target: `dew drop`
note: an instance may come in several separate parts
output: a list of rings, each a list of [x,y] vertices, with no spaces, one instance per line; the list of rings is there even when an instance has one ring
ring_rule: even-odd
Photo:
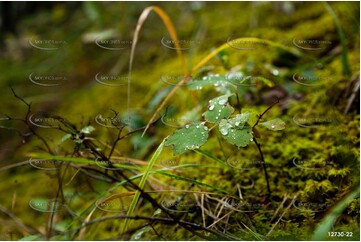
[[[220,131],[222,135],[228,135],[228,130],[226,129],[221,129]]]
[[[221,105],[225,105],[227,103],[227,99],[222,99],[220,100],[219,100],[218,104]]]
[[[236,127],[237,126],[241,123],[237,121],[238,122],[235,122]]]
[[[199,125],[197,125],[196,127],[198,130],[199,126]]]
[[[276,127],[273,125],[270,127],[273,129]]]
[[[213,103],[209,108],[209,110],[213,110],[215,106]]]
[[[188,129],[189,127],[188,123],[185,127]]]
[[[252,143],[253,139],[253,138],[251,138],[250,140]]]
[[[207,125],[206,127],[205,125],[204,130],[206,130],[207,132],[208,128]]]

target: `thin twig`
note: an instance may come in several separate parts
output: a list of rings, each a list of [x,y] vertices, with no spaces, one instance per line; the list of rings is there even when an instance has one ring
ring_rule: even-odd
[[[280,98],[278,98],[277,101],[267,108],[262,114],[258,115],[258,119],[255,124],[254,124],[252,128],[255,128],[258,124],[261,119],[262,119],[263,115],[264,115],[274,106],[280,102]]]
[[[289,196],[288,192],[287,195],[286,193],[283,200],[277,209],[275,213],[271,219],[270,222],[272,222],[276,217],[277,216],[280,209],[283,208],[284,203],[286,202]]]
[[[2,211],[4,213],[14,221],[17,225],[19,227],[27,233],[29,234],[33,234],[34,232],[34,231],[30,229],[25,225],[11,212],[7,210],[7,209],[0,205],[0,211]]]
[[[268,232],[266,236],[269,236],[273,231],[282,218],[286,213],[292,205],[297,198],[299,196],[300,192],[296,192],[298,193],[293,197],[293,199],[284,211],[280,217],[277,221],[272,227],[269,232]]]

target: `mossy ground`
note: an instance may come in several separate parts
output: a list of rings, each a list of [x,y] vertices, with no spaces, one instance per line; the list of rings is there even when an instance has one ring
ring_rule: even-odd
[[[263,84],[238,89],[241,109],[261,113],[271,104],[274,93],[283,95],[284,99],[267,113],[266,119],[281,117],[286,123],[286,130],[273,132],[260,128],[260,142],[267,166],[272,196],[266,201],[267,189],[259,154],[255,144],[239,149],[225,142],[216,129],[211,131],[209,141],[200,149],[225,162],[229,160],[247,161],[254,166],[247,170],[241,169],[236,164],[224,166],[191,150],[180,156],[174,156],[171,147],[165,147],[155,169],[163,169],[166,163],[170,168],[175,164],[197,166],[166,170],[170,173],[207,185],[190,186],[189,182],[160,174],[152,174],[144,190],[160,191],[151,194],[159,203],[172,201],[184,196],[179,205],[184,204],[186,212],[174,212],[183,220],[213,228],[242,240],[310,240],[315,229],[330,208],[359,182],[359,111],[357,102],[344,114],[349,97],[348,84],[359,72],[359,35],[359,4],[335,2],[331,4],[338,17],[346,37],[349,64],[352,76],[343,75],[340,43],[335,24],[323,3],[315,2],[243,3],[207,2],[181,3],[158,3],[172,19],[180,39],[199,39],[199,47],[183,51],[190,70],[208,53],[231,37],[258,37],[293,47],[293,38],[326,40],[332,43],[317,51],[302,51],[306,56],[295,56],[277,48],[262,44],[254,50],[240,50],[229,48],[223,53],[223,57],[213,58],[196,75],[202,76],[210,72],[223,74],[235,67],[252,76],[262,76],[273,82],[273,88]],[[18,34],[5,36],[6,44],[0,63],[0,87],[2,91],[1,113],[22,118],[27,110],[12,94],[8,86],[13,86],[19,96],[33,103],[33,110],[55,113],[76,124],[79,129],[91,123],[96,129],[92,136],[98,140],[97,144],[108,154],[117,132],[96,124],[94,118],[99,114],[112,116],[112,109],[124,115],[128,107],[126,86],[113,87],[101,85],[93,80],[98,72],[127,76],[130,48],[125,51],[106,51],[85,40],[88,35],[110,29],[118,32],[117,38],[132,39],[140,12],[151,3],[88,3],[73,11],[68,4],[59,4],[50,11],[42,11],[23,20],[18,24]],[[158,17],[153,12],[141,30],[132,73],[131,92],[131,110],[139,128],[146,124],[171,87],[161,79],[164,74],[181,75],[180,62],[174,50],[167,49],[158,42],[167,31]],[[35,198],[55,198],[58,182],[56,170],[45,171],[26,165],[0,171],[4,182],[0,182],[1,205],[9,210],[23,223],[45,235],[50,214],[31,210],[28,202]],[[74,214],[69,213],[63,206],[54,216],[54,229],[61,232],[77,228],[92,210],[85,210],[108,189],[115,186],[92,179],[70,166],[63,182],[65,195]],[[87,227],[82,237],[71,233],[50,238],[57,240],[83,239],[88,240],[120,239],[147,240],[199,240],[181,227],[157,222],[152,225],[119,237],[122,220],[110,220]],[[207,107],[207,101],[218,95],[212,87],[192,92],[181,86],[167,105],[175,126],[184,124],[180,121],[199,119]],[[163,139],[174,132],[176,128],[159,121],[142,138],[139,132],[119,142],[114,157],[128,157],[148,161]],[[29,159],[29,154],[44,152],[44,145],[34,137],[22,139],[11,130],[1,129],[1,167]],[[353,231],[353,238],[326,238],[330,240],[359,240],[359,199],[355,199],[337,219],[332,231]],[[60,51],[52,53],[38,51],[27,47],[26,40],[35,35],[51,39],[65,39],[68,44]],[[27,78],[32,73],[57,73],[67,76],[69,81],[60,87],[39,87],[29,82]],[[39,134],[47,138],[52,147],[58,147],[57,154],[71,156],[74,146],[72,140],[56,145],[64,134],[57,130],[38,129]],[[234,212],[217,207],[219,200],[240,195],[250,204],[257,205],[251,213]],[[17,240],[28,235],[4,214],[0,213],[2,240]],[[293,73],[300,73],[305,68],[314,76],[325,77],[315,86],[300,85],[292,80]],[[318,211],[291,206],[270,235],[265,237],[292,199],[299,192],[295,204],[312,203],[322,206]],[[146,200],[142,199],[137,206],[136,214],[144,216],[160,216]],[[114,215],[114,213],[95,210],[91,219]],[[289,197],[277,216],[273,218],[285,195]],[[131,228],[144,225],[146,220],[131,221]],[[205,214],[200,205],[201,200],[206,203],[211,214]],[[109,194],[126,192],[125,187],[118,187]],[[11,121],[1,121],[3,125],[18,127]],[[138,170],[130,170],[125,173],[130,177],[137,174]],[[321,61],[317,66],[307,56]],[[123,204],[129,204],[132,198],[123,198]],[[237,106],[237,101],[233,98],[230,104]],[[303,123],[306,119],[319,122]],[[85,158],[90,155],[84,151]]]

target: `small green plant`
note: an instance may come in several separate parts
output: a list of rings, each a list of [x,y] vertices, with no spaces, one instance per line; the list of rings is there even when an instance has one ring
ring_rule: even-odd
[[[235,114],[236,108],[231,105],[230,99],[235,96],[238,100],[237,87],[241,82],[237,83],[233,79],[226,75],[212,75],[204,76],[202,80],[194,80],[188,83],[188,88],[192,90],[200,90],[204,87],[209,86],[215,86],[216,90],[224,94],[208,101],[207,109],[202,115],[204,121],[188,124],[174,132],[165,142],[165,146],[173,146],[173,150],[175,155],[181,154],[189,150],[197,150],[208,141],[210,130],[217,128],[221,136],[226,142],[239,148],[248,146],[251,142],[255,142],[258,148],[261,157],[266,178],[269,196],[271,192],[269,186],[268,177],[262,151],[260,146],[256,139],[260,137],[256,127],[259,125],[273,131],[277,131],[285,129],[285,122],[278,118],[264,122],[262,118],[275,104],[279,103],[279,99],[272,105],[266,109],[263,113],[259,115],[252,111],[240,112]]]

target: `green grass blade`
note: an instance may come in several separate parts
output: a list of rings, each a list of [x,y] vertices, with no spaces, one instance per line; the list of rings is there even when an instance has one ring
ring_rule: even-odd
[[[253,237],[259,241],[263,241],[265,240],[261,238],[259,234],[255,232],[243,223],[242,223],[245,227],[252,235]]]
[[[200,154],[205,157],[215,161],[221,164],[222,166],[227,167],[228,167],[226,163],[223,161],[213,156],[209,153],[205,151],[199,150],[201,149],[197,149],[193,151],[197,152],[196,153]]]
[[[338,216],[343,212],[351,201],[358,196],[360,191],[360,186],[353,190],[353,191],[334,206],[326,217],[324,217],[315,231],[313,235],[311,240],[315,240],[318,241],[323,240],[327,240],[328,232],[331,232],[331,229]]]
[[[152,168],[155,163],[160,155],[162,150],[164,146],[165,138],[162,143],[159,146],[153,155],[150,161],[149,162],[147,167],[138,186],[139,186],[140,189],[143,189],[145,185],[146,181],[152,170]],[[127,213],[127,216],[132,216],[139,199],[141,192],[137,190],[131,203],[129,209]],[[125,232],[128,226],[130,220],[126,218],[122,228],[123,233]]]
[[[211,189],[219,191],[223,193],[227,194],[229,193],[225,190],[221,188],[214,186],[203,183],[192,179],[187,178],[172,174],[172,173],[163,172],[163,171],[156,172],[166,176],[179,180],[184,181],[189,183],[206,187],[211,188]]]
[[[60,161],[70,162],[78,164],[85,164],[96,165],[103,168],[106,166],[101,166],[96,162],[100,162],[101,161],[90,160],[85,158],[77,157],[73,157],[59,156],[43,153],[31,153],[30,155],[32,159],[46,159]],[[135,170],[142,170],[142,168],[136,166],[128,165],[117,163],[112,163],[112,164],[115,168],[119,168]]]
[[[340,41],[342,50],[342,54],[341,58],[343,69],[343,74],[349,77],[351,74],[350,68],[349,65],[347,58],[347,50],[346,43],[343,31],[341,25],[341,24],[337,16],[331,7],[327,2],[324,2],[325,5],[328,12],[329,12],[333,19],[336,26],[336,27]]]

